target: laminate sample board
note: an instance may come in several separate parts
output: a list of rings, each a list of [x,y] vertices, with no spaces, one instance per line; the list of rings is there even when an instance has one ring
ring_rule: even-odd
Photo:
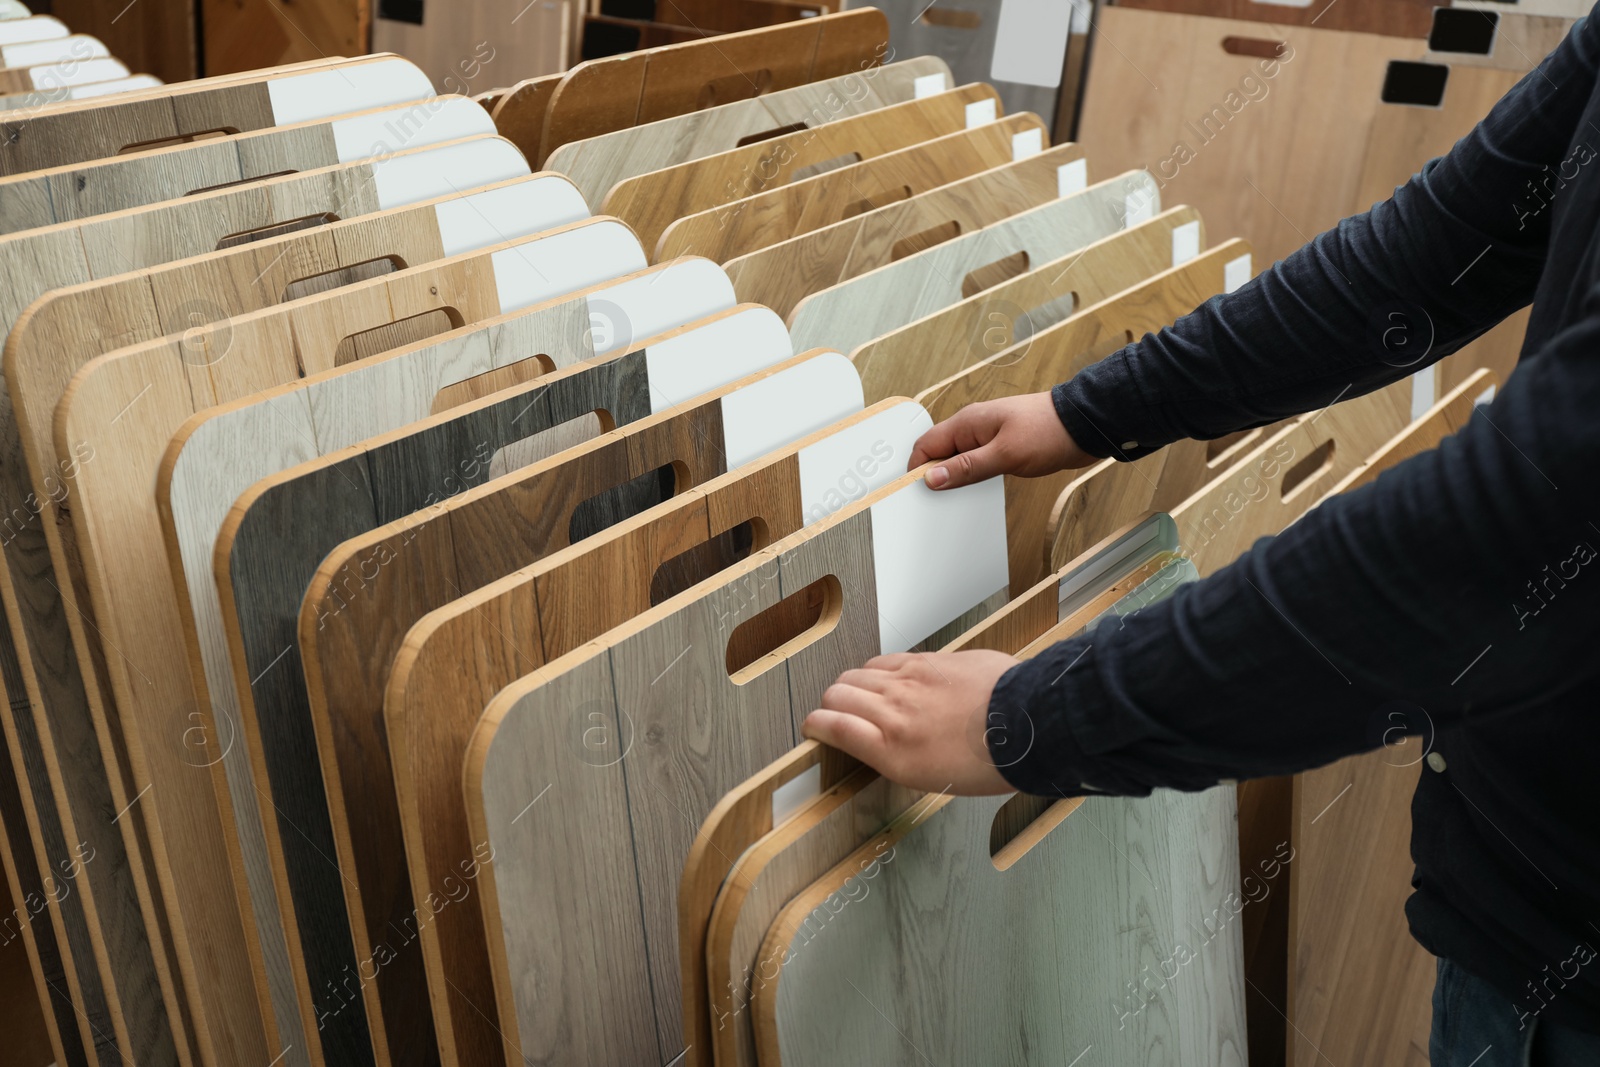
[[[566,70],[577,0],[533,0],[508,9],[493,5],[422,5],[419,21],[383,17],[386,5],[374,5],[370,48],[398,53],[414,61],[442,92],[468,92],[468,86],[487,86],[491,80],[551,74]]]
[[[881,11],[866,8],[644,51],[584,62],[570,70],[551,96],[538,158],[545,159],[559,146],[593,136],[803,84],[834,78],[878,64],[887,51],[889,28]]]
[[[1213,232],[1245,237],[1267,264],[1279,260],[1350,213],[1362,166],[1358,145],[1365,145],[1391,60],[1420,61],[1427,48],[1424,40],[1182,15],[1114,6],[1102,8],[1096,20],[1097,33],[1125,49],[1098,49],[1088,72],[1077,139],[1098,168],[1149,168],[1169,200],[1191,204],[1202,212]]]
[[[90,33],[115,42],[120,56],[137,69],[147,71],[168,82],[179,82],[197,77],[193,5],[176,0],[160,0],[125,10],[91,0],[50,0],[51,11],[79,33]]]
[[[800,721],[842,669],[881,653],[915,648],[952,625],[964,628],[1004,599],[1003,499],[996,482],[935,494],[913,473],[893,482],[522,679],[495,697],[480,722],[467,757],[465,786],[473,839],[494,848],[494,862],[479,874],[502,1019],[515,1019],[525,1052],[591,1064],[673,1062],[684,1052],[676,921],[678,878],[699,824],[723,794],[796,743]],[[786,630],[745,641],[738,628],[782,601],[807,611]],[[950,544],[962,545],[963,568],[942,567],[949,581],[926,582]],[[602,728],[605,744],[573,750],[585,740],[579,722]],[[580,841],[569,832],[573,818],[592,830]]]
[[[113,156],[131,146],[222,131],[239,132],[300,123],[365,109],[422,100],[433,94],[431,86],[414,65],[393,56],[341,61],[337,66],[287,73],[257,72],[254,81],[236,77],[217,84],[196,82],[128,99],[113,98],[88,104],[48,110],[19,120],[0,119],[0,174],[12,174]]]
[[[1271,25],[1255,29],[1265,37],[1280,26],[1313,26],[1325,30],[1342,30],[1409,38],[1427,38],[1431,27],[1435,0],[1342,0],[1338,3],[1310,3],[1303,5],[1262,0],[1117,0],[1117,6],[1153,11],[1253,21]],[[1112,38],[1114,46],[1126,48],[1137,58],[1139,39]]]
[[[1085,189],[1079,182],[1087,167],[1074,160],[1055,170],[1054,181],[1067,195],[1045,198],[1040,205],[984,223],[986,208],[967,209],[954,200],[960,185],[884,208],[731,262],[728,269],[735,282],[769,298],[787,311],[792,334],[811,339],[833,336],[835,346],[847,352],[921,317],[951,306],[982,289],[989,276],[1000,278],[1020,267],[1057,260],[1141,221],[1159,210],[1159,196],[1148,174],[1133,171]],[[896,231],[905,233],[954,212],[978,223],[978,227],[911,255],[895,258]]]
[[[728,204],[743,197],[807,176],[808,168],[854,163],[996,119],[999,113],[993,89],[983,85],[969,85],[768,139],[620,181],[605,195],[603,210],[630,222],[647,248],[654,248],[666,227],[682,216]]]
[[[550,154],[544,168],[566,174],[584,193],[590,204],[599,205],[617,182],[766,140],[771,132],[797,132],[953,88],[948,69],[939,59],[921,57],[885,66],[874,66],[833,78],[648,123],[564,145]]]
[[[679,218],[666,228],[655,250],[657,259],[684,254],[700,254],[721,262],[925,192],[1022,158],[1050,143],[1041,120],[1035,115],[1020,114],[951,134],[755,194],[725,205]]]
[[[1147,221],[1119,231],[1058,258],[1044,260],[1030,270],[885,333],[848,352],[862,376],[864,392],[870,398],[896,394],[913,394],[1030,338],[1081,309],[1107,299],[1171,267],[1179,266],[1200,253],[1205,244],[1201,220],[1192,208],[1178,206]],[[838,291],[865,290],[872,272],[838,286]],[[880,270],[891,271],[918,258],[912,257]],[[826,290],[806,300],[832,295],[837,290]]]
[[[599,408],[621,423],[644,381],[618,364],[608,373],[564,376],[549,385],[540,380],[425,420],[422,429],[391,429],[427,410],[432,396],[404,396],[365,415],[364,425],[390,432],[281,470],[265,462],[243,472],[217,472],[204,446],[294,436],[270,402],[230,410],[223,426],[193,422],[175,438],[177,451],[198,435],[197,452],[174,451],[161,497],[189,504],[186,516],[174,505],[168,525],[169,543],[176,543],[176,521],[204,508],[215,555],[223,621],[236,672],[243,723],[257,756],[257,788],[270,797],[280,822],[286,871],[300,925],[327,927],[327,916],[350,917],[340,936],[361,962],[383,960],[367,998],[384,1023],[391,1057],[434,1056],[435,1036],[420,952],[390,941],[420,919],[409,898],[368,915],[362,897],[365,876],[373,876],[375,890],[401,871],[398,833],[386,855],[354,854],[353,841],[328,804],[294,631],[306,587],[326,553],[372,525],[399,519],[490,477],[524,437],[565,421],[550,414],[578,404],[576,417]],[[758,342],[737,356],[752,367],[789,355],[787,336],[769,311],[751,308],[735,320],[689,332],[661,348],[662,359],[680,350],[687,359],[722,333]],[[654,312],[666,324],[716,300],[716,292],[698,293],[658,282],[651,299],[676,298]],[[349,497],[357,485],[368,487],[368,505],[328,508],[330,478],[337,483],[333,498]],[[633,284],[622,297],[637,305],[653,274]],[[276,533],[283,516],[294,514],[296,535],[286,540]],[[317,441],[356,441],[343,429],[317,432]],[[294,438],[271,454],[291,458],[306,449]],[[303,401],[316,410],[326,404],[313,389]],[[653,338],[638,357],[657,361]],[[291,549],[294,559],[267,560],[268,554]],[[615,286],[591,298],[591,305],[618,293]],[[330,867],[334,855],[344,862],[342,879]],[[608,381],[614,396],[593,388]],[[559,310],[570,323],[570,300]],[[204,536],[185,531],[194,544]],[[291,839],[291,826],[305,842]]]
[[[915,394],[937,422],[948,418],[967,403],[1043,391],[1131,342],[1137,336],[1171,323],[1215,294],[1227,291],[1240,274],[1248,278],[1250,250],[1243,241],[1229,241],[1180,265],[1161,272],[1112,297],[1084,309],[1037,334]],[[1038,478],[1005,477],[1011,591],[1019,594],[1053,570],[1047,539],[1059,494],[1074,477],[1069,471]],[[1088,540],[1097,542],[1106,530]]]
[[[281,956],[270,993],[279,1002],[289,982],[303,1026],[319,1035],[336,1063],[373,1056],[360,1000],[351,997],[335,1009],[313,1001],[312,987],[334,996],[343,980],[320,969],[330,954],[349,952],[349,943],[314,927],[315,913],[299,917],[307,928],[302,938],[284,883],[276,813],[253,779],[254,739],[238,718],[226,672],[209,683],[205,671],[228,668],[208,569],[195,578],[151,566],[150,556],[161,552],[161,528],[151,499],[166,442],[187,417],[199,410],[339,365],[344,355],[366,354],[343,337],[374,337],[373,330],[399,323],[402,330],[378,335],[401,343],[460,322],[481,323],[563,292],[557,285],[583,286],[643,265],[642,251],[626,228],[612,220],[588,220],[569,227],[361,282],[193,331],[96,357],[76,374],[56,408],[55,445],[62,455],[89,448],[97,459],[75,470],[74,533],[99,635],[120,653],[110,673],[118,706],[144,737],[144,755],[152,770],[160,759],[182,761],[183,752],[153,754],[175,717],[201,727],[199,742],[222,748],[206,751],[216,789],[208,809],[202,795],[174,796],[160,815],[179,827],[231,814],[218,833],[240,857],[233,869],[240,899],[251,901],[261,942]],[[560,182],[545,207],[559,217],[585,211],[570,185]],[[255,442],[235,461],[242,464],[266,458]],[[189,595],[200,599],[200,628],[191,613]],[[213,540],[206,538],[197,553],[208,559]]]
[[[99,39],[82,34],[62,38],[0,45],[0,92],[8,94],[27,91],[34,88],[33,71],[40,67],[89,59],[110,57],[107,48]]]
[[[1435,971],[1433,957],[1409,936],[1402,907],[1410,892],[1409,805],[1429,738],[1409,735],[1396,743],[1387,737],[1383,748],[1294,776],[1293,795],[1294,876],[1290,884],[1290,957],[1288,1014],[1293,1023],[1288,1063],[1309,1065],[1318,1056],[1346,1062],[1425,1063]],[[1493,388],[1494,374],[1481,369],[1329,491],[1328,497],[1371,483],[1382,470],[1431,447],[1466,424],[1480,395]],[[1399,711],[1389,724],[1402,725],[1405,715]]]
[[[112,682],[92,619],[66,503],[82,453],[56,451],[52,429],[55,409],[71,375],[91,357],[126,342],[141,341],[281,299],[296,280],[387,254],[437,259],[445,249],[428,245],[429,226],[402,213],[385,226],[344,226],[337,239],[312,233],[251,253],[224,253],[153,275],[134,275],[61,293],[25,313],[7,341],[7,389],[0,396],[0,437],[7,459],[0,466],[0,488],[12,511],[4,551],[11,580],[0,585],[15,621],[0,640],[13,640],[25,691],[45,742],[38,759],[54,766],[62,794],[43,793],[37,802],[75,811],[78,832],[107,862],[89,867],[89,889],[98,877],[132,877],[150,929],[167,926],[186,935],[162,939],[177,958],[166,967],[182,975],[198,1041],[226,1063],[244,1054],[231,1046],[268,1040],[256,1024],[255,1038],[243,998],[256,1003],[246,958],[231,888],[216,878],[227,846],[218,839],[208,755],[190,750],[188,742],[208,736],[196,720],[157,740],[157,761],[173,758],[190,773],[167,774],[161,795],[122,820],[152,780],[133,765],[144,760],[134,722],[120,723]],[[444,191],[454,167],[472,162],[484,177],[517,175],[526,165],[510,146],[494,138],[394,157],[380,166],[377,189],[355,188],[368,208]],[[480,204],[460,203],[435,217],[433,239],[471,246],[498,235],[484,232]],[[169,849],[158,818],[169,801],[199,814],[206,831],[179,822],[184,848]],[[562,179],[547,175],[543,187],[567,190],[567,213],[527,213],[534,226],[583,214],[581,199]],[[492,190],[505,228],[514,229],[516,191]],[[205,249],[207,233],[174,233],[178,255]],[[286,963],[275,969],[268,970],[282,980],[281,996],[289,994]],[[405,223],[406,237],[392,235],[392,221]],[[75,757],[58,761],[52,753],[58,749]]]
[[[371,111],[353,117],[274,128],[234,137],[212,139],[148,152],[0,178],[0,233],[14,233],[185,197],[194,192],[383,156],[398,148],[417,148],[496,132],[488,115],[466,98],[450,97]]]
[[[556,73],[527,78],[502,91],[490,107],[491,115],[500,134],[513,142],[531,162],[539,157],[539,145],[549,101],[564,74]]]
[[[91,78],[105,73],[116,75],[106,80],[88,80],[66,85],[54,76],[56,68],[34,68],[29,75],[37,87],[29,92],[0,95],[0,111],[35,108],[55,103],[87,100],[118,93],[138,91],[160,86],[161,82],[147,75],[131,75],[114,73],[127,70],[118,60],[104,59],[82,64],[79,69],[89,68],[91,63],[106,65],[86,72]]]

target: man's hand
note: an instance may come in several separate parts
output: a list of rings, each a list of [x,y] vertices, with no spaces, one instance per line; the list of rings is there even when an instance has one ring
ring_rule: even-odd
[[[949,653],[916,654],[906,653],[875,657],[862,669],[846,671],[824,694],[821,708],[812,712],[802,725],[805,736],[845,751],[894,781],[920,790],[973,796],[998,795],[1014,791],[991,760],[986,741],[987,715],[991,692],[1002,675],[1019,661],[995,651],[974,650]]]
[[[1036,477],[1093,464],[1097,458],[1080,449],[1060,421],[1048,391],[971,404],[926,432],[916,443],[907,470],[913,469],[931,460],[951,460],[929,470],[924,480],[933,489],[959,487],[1003,474]]]

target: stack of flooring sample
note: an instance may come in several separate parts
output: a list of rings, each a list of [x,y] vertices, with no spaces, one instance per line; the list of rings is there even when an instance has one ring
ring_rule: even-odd
[[[148,74],[133,74],[125,64],[112,56],[103,42],[91,35],[73,33],[60,19],[47,15],[34,16],[25,6],[8,2],[0,12],[0,111],[8,122],[23,117],[16,112],[30,111],[53,103],[91,98],[152,88],[162,83]]]
[[[1290,520],[1408,425],[1407,399],[1393,390],[1215,447],[1188,441],[1138,468],[1160,492],[1129,492],[1127,466],[932,493],[906,465],[918,435],[968,402],[1042,389],[1254,275],[1249,244],[1208,238],[1197,210],[1164,200],[1157,177],[1104,164],[930,55],[889,61],[885,14],[870,8],[819,15],[596,61],[470,98],[434,95],[421,69],[392,56],[323,60],[30,110],[0,145],[0,270],[4,270],[4,686],[0,836],[9,892],[33,917],[2,973],[34,981],[37,1030],[57,1062],[216,1065],[746,1064],[906,1058],[908,1045],[840,989],[898,1005],[917,1045],[1006,1047],[1016,1063],[1070,1062],[1080,1032],[1135,1061],[1159,1045],[1195,1062],[1232,1062],[1245,1042],[1239,932],[1219,927],[1183,997],[1107,1018],[1104,1008],[1195,912],[1239,885],[1233,791],[1067,807],[917,797],[799,739],[799,723],[837,674],[877,654],[963,644],[1023,652],[1217,565]],[[1260,507],[1199,553],[1184,539],[1220,485],[1267,448],[1338,457],[1331,465],[1284,462],[1283,507]],[[854,891],[862,858],[886,888],[797,954],[808,915]],[[1004,1013],[987,970],[1037,978]],[[777,981],[748,979],[772,952],[806,957]]]

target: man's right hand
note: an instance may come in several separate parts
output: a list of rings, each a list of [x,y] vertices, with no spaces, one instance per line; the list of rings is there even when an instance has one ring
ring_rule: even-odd
[[[1058,418],[1049,391],[971,404],[929,430],[916,442],[908,467],[909,471],[931,460],[949,460],[927,471],[925,482],[933,489],[956,488],[1003,474],[1036,478],[1065,469],[1084,467],[1097,462],[1097,458],[1080,449]]]

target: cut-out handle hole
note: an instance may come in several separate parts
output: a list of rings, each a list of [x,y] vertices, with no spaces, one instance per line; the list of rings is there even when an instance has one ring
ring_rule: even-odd
[[[147,141],[130,143],[118,150],[117,155],[135,154],[173,146],[189,144],[197,142],[235,135],[240,132],[237,128],[227,127],[220,127],[214,129],[172,137],[160,138]]]
[[[215,250],[220,251],[300,231],[330,224],[339,221],[339,216],[332,212],[326,212],[273,223],[227,235],[218,240]]]
[[[982,14],[976,11],[949,8],[929,7],[921,15],[918,20],[923,25],[965,30],[976,30],[982,25]]]
[[[1380,98],[1383,103],[1435,108],[1441,106],[1451,70],[1445,65],[1395,60],[1388,63]]]
[[[771,606],[737,626],[730,635],[725,658],[727,671],[734,684],[744,685],[779,663],[788,655],[822,638],[836,626],[842,610],[842,594],[839,579],[828,574]]]
[[[492,479],[541,461],[599,436],[613,428],[610,413],[598,410],[563,422],[502,446],[494,452],[489,465],[489,477]]]
[[[488,396],[500,390],[522,385],[555,369],[554,361],[547,354],[536,354],[507,365],[455,382],[440,389],[432,401],[430,413],[435,414]]]
[[[901,239],[892,246],[890,260],[895,261],[920,252],[961,235],[962,228],[958,220],[950,221],[936,225]]]
[[[752,72],[734,74],[708,81],[700,91],[697,111],[719,105],[759,96],[769,91],[773,82],[772,71],[767,67]]]
[[[1054,799],[1018,793],[998,808],[991,826],[989,846],[991,861],[997,870],[1004,871],[1010,868],[1081,804],[1082,798]]]
[[[296,170],[289,169],[199,188],[188,191],[184,196],[195,196],[235,187],[250,185],[271,179],[300,173]]]
[[[405,269],[405,263],[396,256],[384,256],[293,280],[285,288],[280,300],[284,303],[333,290]]]
[[[961,289],[963,299],[969,298],[979,293],[1025,273],[1030,268],[1030,257],[1025,249],[971,270],[963,279]]]
[[[1487,55],[1491,53],[1497,32],[1499,16],[1496,12],[1459,8],[1439,7],[1434,9],[1428,44],[1429,51],[1466,54]]]
[[[768,536],[766,524],[758,519],[747,520],[720,534],[664,561],[653,574],[650,585],[650,604],[654,606],[749,557],[751,553],[765,544]]]
[[[1316,478],[1331,468],[1337,442],[1330,438],[1292,466],[1285,472],[1280,489],[1281,498],[1286,501],[1312,485]]]
[[[463,317],[454,308],[444,307],[433,309],[346,336],[337,346],[334,356],[334,367],[343,366],[369,357],[373,355],[409,345],[460,327],[464,324]]]
[[[911,187],[907,184],[898,187],[879,191],[857,200],[847,206],[839,217],[841,221],[908,199],[913,195]]]
[[[573,510],[568,526],[568,543],[576,543],[673,497],[680,488],[689,484],[688,471],[675,460],[596,493],[582,502]]]
[[[737,140],[736,147],[740,147],[803,131],[809,128],[805,122],[799,122],[788,125],[774,128],[756,133],[749,134]]]
[[[1232,55],[1272,60],[1279,60],[1289,53],[1288,43],[1280,40],[1229,35],[1222,38],[1221,47],[1225,52]]]

